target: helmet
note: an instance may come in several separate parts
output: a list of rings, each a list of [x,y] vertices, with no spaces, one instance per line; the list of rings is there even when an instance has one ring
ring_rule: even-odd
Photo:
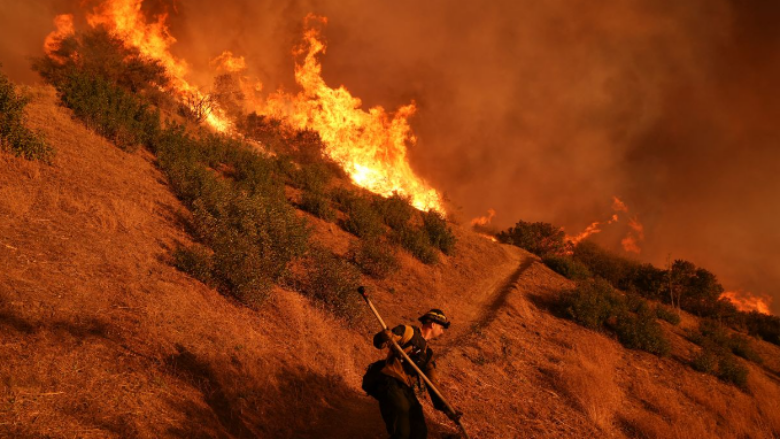
[[[445,314],[439,309],[432,309],[417,319],[424,324],[431,322],[437,323],[441,325],[446,329],[450,327],[450,323]]]

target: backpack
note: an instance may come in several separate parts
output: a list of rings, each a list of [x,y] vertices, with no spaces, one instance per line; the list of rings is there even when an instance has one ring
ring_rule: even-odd
[[[367,369],[362,380],[362,389],[369,395],[377,399],[377,391],[385,376],[382,371],[386,364],[386,360],[382,359],[370,364]]]

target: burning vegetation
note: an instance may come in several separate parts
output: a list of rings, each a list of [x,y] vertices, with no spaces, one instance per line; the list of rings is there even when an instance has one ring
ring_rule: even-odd
[[[302,61],[295,63],[295,78],[302,91],[294,95],[280,91],[272,94],[265,100],[251,99],[251,105],[257,114],[279,120],[293,130],[312,130],[320,136],[325,147],[321,152],[341,166],[355,184],[377,194],[387,197],[395,193],[409,198],[413,206],[421,210],[434,210],[442,214],[446,213],[442,196],[414,173],[408,162],[407,148],[416,142],[408,121],[415,111],[414,103],[402,107],[392,114],[380,107],[363,110],[361,100],[352,96],[345,87],[330,88],[321,77],[322,66],[317,58],[326,51],[321,29],[327,22],[326,17],[306,16],[303,41],[292,53]],[[225,83],[233,80],[231,75],[246,69],[246,60],[227,51],[211,62],[224,73],[215,84],[215,93],[205,93],[186,79],[191,70],[186,62],[171,55],[170,48],[176,41],[169,31],[166,14],[161,14],[149,22],[141,11],[142,0],[106,0],[87,15],[88,24],[94,29],[102,28],[131,51],[161,67],[168,81],[157,86],[173,93],[198,122],[202,120],[218,132],[232,132],[240,112],[226,103],[224,88],[241,90],[242,96],[254,96],[263,86],[258,82],[251,83],[245,78],[239,77],[234,87]],[[72,15],[60,15],[55,20],[56,30],[46,38],[45,47],[48,59],[55,63],[76,62],[77,55],[70,48],[74,31]]]

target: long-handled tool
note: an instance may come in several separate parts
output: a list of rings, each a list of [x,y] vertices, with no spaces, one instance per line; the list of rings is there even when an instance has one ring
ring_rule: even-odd
[[[450,413],[457,413],[454,409],[430,380],[408,356],[392,337],[388,340],[392,342],[392,346],[397,353],[410,365],[442,402]],[[371,301],[364,287],[361,286],[357,289],[359,293],[367,303],[385,332],[390,330]],[[465,430],[459,418],[453,420],[460,429],[462,434],[465,439],[471,439]]]

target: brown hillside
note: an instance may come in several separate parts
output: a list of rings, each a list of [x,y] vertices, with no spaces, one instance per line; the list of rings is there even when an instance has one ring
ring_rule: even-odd
[[[57,106],[51,89],[34,89],[35,99],[27,110],[31,127],[42,129],[59,153],[51,167],[0,153],[0,438],[385,438],[376,403],[359,390],[364,366],[382,355],[368,341],[376,327],[369,318],[352,329],[297,293],[277,289],[263,308],[253,312],[171,267],[170,250],[190,242],[186,230],[187,211],[173,196],[149,152],[125,153],[72,120],[68,111]],[[530,255],[516,248],[497,244],[457,227],[457,253],[430,268],[402,252],[402,270],[382,282],[366,281],[381,312],[390,324],[411,322],[429,307],[442,307],[455,323],[450,331],[432,344],[439,354],[444,393],[466,414],[463,421],[473,438],[568,437],[780,437],[780,349],[757,341],[765,365],[751,364],[747,393],[684,365],[698,348],[683,337],[685,328],[697,325],[688,315],[680,328],[664,324],[674,343],[671,359],[624,349],[615,341],[555,316],[546,304],[569,284]],[[311,218],[317,240],[342,254],[353,237],[335,226]],[[428,410],[432,438],[453,431],[444,416]]]

